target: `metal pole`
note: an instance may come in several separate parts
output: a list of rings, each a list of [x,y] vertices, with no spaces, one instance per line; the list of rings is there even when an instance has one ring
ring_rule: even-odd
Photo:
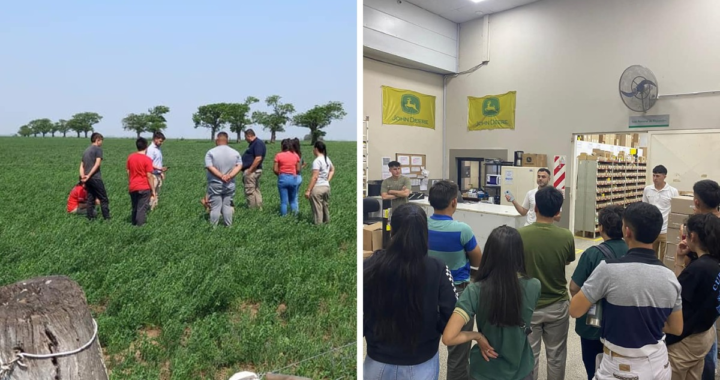
[[[669,97],[690,96],[708,94],[720,94],[720,90],[717,90],[713,91],[708,91],[698,92],[686,93],[670,94],[658,95],[657,97],[658,99],[668,97]]]

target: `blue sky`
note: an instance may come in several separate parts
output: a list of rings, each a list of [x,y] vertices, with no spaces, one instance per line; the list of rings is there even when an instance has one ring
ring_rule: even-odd
[[[241,102],[250,95],[261,99],[251,109],[268,111],[264,101],[267,96],[277,94],[301,112],[333,100],[343,102],[347,116],[326,128],[328,140],[356,140],[358,120],[356,109],[357,88],[357,7],[355,1],[308,0],[252,1],[241,0],[191,1],[70,1],[22,1],[5,3],[0,14],[0,135],[11,135],[30,120],[39,118],[66,119],[79,112],[98,112],[104,119],[94,128],[106,136],[134,136],[133,132],[123,131],[121,121],[128,113],[141,113],[158,104],[169,106],[167,137],[210,138],[210,130],[203,128],[194,129],[192,115],[200,105],[218,102]],[[301,137],[310,131],[306,128],[286,127],[286,132],[278,137]],[[270,138],[261,126],[252,126],[261,138]]]

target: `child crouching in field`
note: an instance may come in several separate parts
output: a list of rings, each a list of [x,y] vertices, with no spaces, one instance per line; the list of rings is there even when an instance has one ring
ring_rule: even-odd
[[[86,215],[87,211],[87,192],[81,178],[79,178],[79,181],[74,187],[71,191],[68,197],[67,204],[67,212],[71,214],[82,215]],[[95,201],[95,205],[100,205],[100,200],[96,198]]]

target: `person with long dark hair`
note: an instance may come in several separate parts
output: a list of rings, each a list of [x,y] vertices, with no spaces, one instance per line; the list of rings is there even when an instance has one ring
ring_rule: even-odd
[[[313,153],[316,157],[312,165],[312,176],[304,196],[310,201],[315,224],[320,224],[329,223],[330,219],[329,212],[330,182],[335,172],[335,168],[331,161],[327,156],[327,149],[325,143],[321,141],[317,141],[314,145]]]
[[[484,248],[481,263],[472,283],[463,292],[445,329],[442,338],[443,344],[448,346],[460,344],[474,340],[478,341],[478,345],[473,346],[470,353],[470,378],[474,380],[510,380],[533,379],[534,355],[528,340],[533,312],[540,296],[541,286],[539,279],[529,278],[525,273],[523,241],[518,231],[511,227],[502,226],[492,230]],[[461,331],[462,327],[474,318],[479,331]]]
[[[720,272],[720,219],[711,213],[690,215],[684,229],[685,241],[688,251],[693,252],[696,257],[682,272],[677,278],[681,286],[683,325],[683,329],[680,335],[668,334],[666,338],[673,380],[700,379],[703,373],[704,359],[714,343],[716,331],[713,325],[720,315],[718,310],[720,306],[718,284]]]
[[[450,270],[438,259],[428,256],[428,240],[427,215],[419,205],[405,204],[396,209],[391,220],[391,237],[387,249],[378,251],[364,262],[364,275],[363,294],[364,302],[363,331],[367,344],[367,356],[364,363],[364,377],[368,379],[389,380],[437,380],[439,375],[439,356],[438,352],[440,337],[456,303],[456,295]]]
[[[275,155],[273,170],[278,177],[278,182],[277,184],[280,197],[280,215],[285,216],[288,210],[288,203],[293,214],[297,214],[299,210],[296,191],[297,190],[296,181],[297,174],[300,169],[300,160],[297,154],[292,151],[292,143],[290,139],[284,139],[281,143],[281,152]]]

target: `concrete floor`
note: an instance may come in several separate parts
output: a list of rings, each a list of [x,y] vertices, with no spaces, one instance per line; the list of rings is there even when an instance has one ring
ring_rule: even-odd
[[[570,325],[568,335],[567,354],[565,379],[580,380],[587,378],[581,355],[580,338],[575,332],[575,319],[570,317]],[[576,260],[566,267],[566,277],[569,283],[572,275],[576,267],[582,252],[589,247],[600,243],[601,239],[595,240],[586,239],[575,237],[576,253]],[[441,342],[439,347],[440,359],[440,380],[446,380],[447,349]],[[539,371],[539,380],[547,380],[545,349],[543,345],[541,349]],[[716,379],[720,380],[720,375],[716,375]],[[366,353],[366,349],[364,345],[364,356]]]

